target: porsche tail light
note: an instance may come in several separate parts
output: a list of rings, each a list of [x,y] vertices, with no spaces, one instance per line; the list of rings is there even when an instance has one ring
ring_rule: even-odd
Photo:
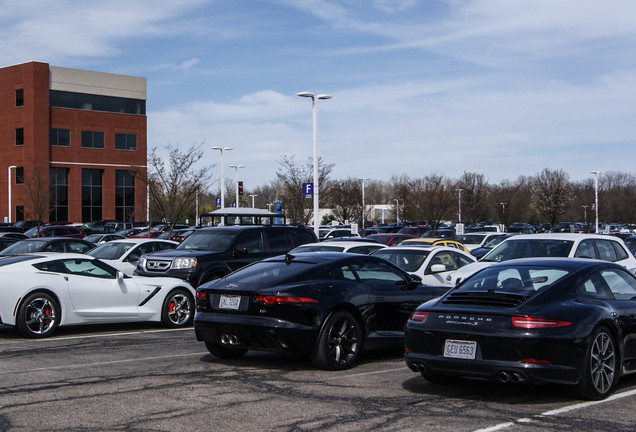
[[[513,327],[520,328],[528,329],[551,328],[570,326],[572,322],[557,320],[539,318],[516,316],[512,318],[512,323]]]
[[[410,319],[412,321],[418,322],[422,322],[427,318],[428,312],[424,311],[414,311]]]
[[[264,303],[268,305],[278,304],[297,303],[318,303],[318,301],[314,299],[306,297],[291,296],[279,295],[275,296],[255,295],[255,299],[260,302]]]

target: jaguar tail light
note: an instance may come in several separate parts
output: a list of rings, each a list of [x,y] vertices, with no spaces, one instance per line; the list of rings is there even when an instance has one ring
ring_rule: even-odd
[[[318,301],[312,298],[304,297],[291,296],[279,295],[272,296],[258,295],[254,295],[255,299],[260,302],[264,303],[268,305],[288,303],[318,303]]]

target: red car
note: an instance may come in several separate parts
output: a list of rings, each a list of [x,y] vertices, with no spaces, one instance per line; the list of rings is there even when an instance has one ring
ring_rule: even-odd
[[[85,235],[84,231],[80,228],[75,226],[69,225],[46,225],[39,228],[35,227],[25,232],[25,235],[32,238],[35,237],[66,237],[83,239]]]
[[[393,233],[387,233],[385,234],[375,234],[367,235],[364,239],[370,239],[379,243],[384,244],[388,246],[396,246],[404,240],[414,238],[420,238],[416,235]]]

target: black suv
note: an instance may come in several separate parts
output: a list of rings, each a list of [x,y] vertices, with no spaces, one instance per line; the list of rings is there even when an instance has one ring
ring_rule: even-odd
[[[256,261],[269,257],[283,254],[300,245],[318,241],[313,231],[303,227],[280,225],[270,226],[234,226],[203,228],[198,230],[188,237],[176,248],[142,256],[139,260],[134,275],[175,277],[188,281],[194,288],[210,280],[222,277],[239,268]]]

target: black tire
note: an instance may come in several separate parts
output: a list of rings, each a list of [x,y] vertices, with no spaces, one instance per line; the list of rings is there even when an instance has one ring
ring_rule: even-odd
[[[211,354],[218,358],[223,359],[236,359],[241,357],[249,350],[241,348],[227,348],[217,343],[211,343],[206,341],[205,343],[206,347]]]
[[[55,298],[49,294],[42,292],[37,292],[27,296],[21,304],[18,310],[16,318],[16,326],[18,331],[22,336],[30,338],[42,338],[50,336],[55,330],[59,324],[61,317],[61,309]]]
[[[323,325],[316,343],[315,350],[311,357],[314,364],[321,369],[330,370],[342,370],[350,368],[355,363],[362,345],[362,334],[359,323],[351,314],[345,311],[337,311],[330,315]]]
[[[574,395],[584,399],[595,400],[605,399],[612,392],[619,377],[619,359],[615,341],[612,335],[608,329],[601,327],[596,330],[592,335],[586,351],[581,378],[579,382],[574,388]]]
[[[161,322],[165,327],[174,328],[182,327],[190,325],[192,322],[194,314],[194,301],[190,295],[190,293],[184,289],[175,289],[169,293],[164,300],[161,315]]]

